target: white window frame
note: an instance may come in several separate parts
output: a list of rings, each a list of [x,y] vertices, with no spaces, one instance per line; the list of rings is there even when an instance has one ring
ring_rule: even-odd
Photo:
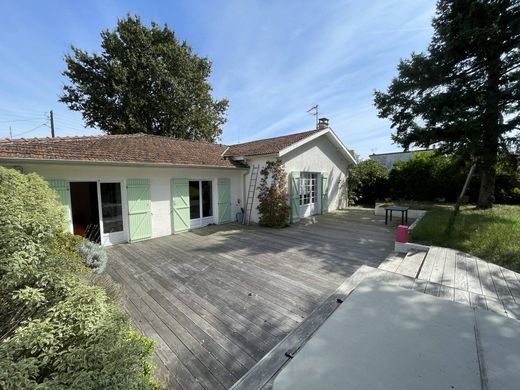
[[[205,226],[214,222],[215,205],[214,204],[214,184],[213,180],[209,179],[188,179],[189,182],[198,182],[199,186],[199,218],[190,219],[190,228],[196,228]],[[203,212],[202,189],[202,181],[206,181],[211,183],[211,200],[212,214],[211,216],[203,217]]]
[[[300,206],[315,204],[318,202],[318,174],[310,172],[300,172]]]

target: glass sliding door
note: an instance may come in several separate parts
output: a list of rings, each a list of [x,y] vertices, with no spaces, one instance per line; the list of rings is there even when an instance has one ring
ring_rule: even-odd
[[[123,209],[121,187],[121,182],[101,182],[99,185],[100,210],[102,233],[102,242],[113,244],[126,241],[123,219]]]
[[[200,218],[200,203],[201,205],[200,198],[200,181],[189,181],[189,188],[190,210],[190,219],[192,220]]]
[[[202,214],[203,218],[211,217],[213,216],[212,209],[212,185],[211,181],[201,181],[201,192]]]
[[[189,183],[190,209],[190,222],[191,228],[199,227],[207,225],[213,222],[212,187],[212,182],[204,180],[191,180]]]

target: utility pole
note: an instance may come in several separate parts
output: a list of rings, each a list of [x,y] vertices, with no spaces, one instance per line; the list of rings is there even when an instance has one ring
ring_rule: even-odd
[[[52,138],[56,137],[55,136],[55,134],[54,121],[53,110],[50,110],[50,118],[51,134]]]
[[[10,139],[14,138],[12,136],[12,130],[11,126],[9,126],[10,138]]]

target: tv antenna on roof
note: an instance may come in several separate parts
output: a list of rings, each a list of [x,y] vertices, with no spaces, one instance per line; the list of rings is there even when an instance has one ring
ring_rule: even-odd
[[[318,118],[319,114],[319,109],[318,111],[319,106],[320,105],[316,104],[308,110],[307,109],[307,113],[311,113],[310,114],[315,116],[316,128],[318,128],[318,122],[319,122]]]

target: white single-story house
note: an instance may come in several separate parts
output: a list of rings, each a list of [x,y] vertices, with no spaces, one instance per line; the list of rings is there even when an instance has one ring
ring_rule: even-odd
[[[256,190],[253,205],[246,206],[249,188],[257,185],[254,166],[258,172],[268,160],[281,159],[288,173],[292,223],[297,222],[302,217],[334,210],[343,206],[341,186],[345,186],[348,168],[355,160],[324,120],[316,130],[229,146],[141,134],[46,138],[12,139],[0,140],[0,165],[17,169],[24,173],[34,172],[42,176],[57,193],[61,203],[66,207],[70,232],[88,237],[105,245],[135,241],[179,233],[213,223],[220,224],[235,221],[242,209],[251,209],[248,221],[258,222]]]

